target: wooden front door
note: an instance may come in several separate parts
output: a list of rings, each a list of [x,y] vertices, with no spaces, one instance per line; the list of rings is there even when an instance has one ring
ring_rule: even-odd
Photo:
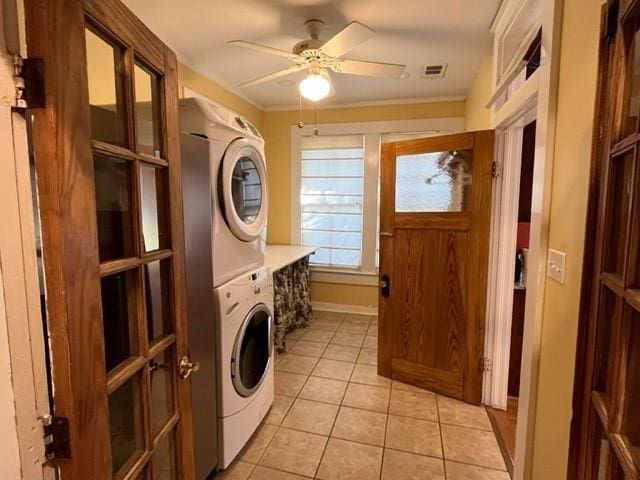
[[[43,60],[46,107],[32,110],[33,143],[41,220],[55,415],[68,418],[70,427],[70,459],[57,460],[63,479],[193,479],[193,456],[188,365],[180,360],[187,357],[184,255],[178,126],[177,57],[118,0],[25,0],[28,56]]]
[[[481,395],[491,194],[494,135],[492,131],[485,131],[390,143],[382,145],[381,186],[380,260],[380,300],[379,371],[382,375],[476,404],[480,403]]]
[[[640,479],[640,114],[640,0],[610,1],[603,6],[600,46],[598,84],[586,245],[574,396],[570,470],[569,478],[589,480],[609,480]]]

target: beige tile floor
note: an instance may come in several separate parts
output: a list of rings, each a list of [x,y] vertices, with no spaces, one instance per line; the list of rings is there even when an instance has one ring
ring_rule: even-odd
[[[276,358],[275,388],[276,392],[274,404],[264,422],[231,467],[217,477],[226,480],[298,480],[312,478],[327,480],[509,480],[498,445],[485,409],[465,404],[427,391],[378,376],[376,371],[377,343],[377,317],[321,312],[316,312],[311,326],[289,333],[287,340],[289,352]]]

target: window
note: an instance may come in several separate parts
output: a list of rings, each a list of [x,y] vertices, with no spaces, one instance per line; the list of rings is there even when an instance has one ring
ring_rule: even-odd
[[[313,134],[313,126],[291,126],[292,149],[291,160],[292,197],[291,236],[292,244],[316,247],[318,252],[310,257],[314,280],[331,283],[349,283],[355,285],[376,285],[379,262],[380,156],[382,143],[453,133],[464,130],[464,119],[459,117],[444,118],[318,125],[319,136]]]
[[[336,136],[306,137],[302,138],[300,203],[301,209],[301,239],[304,246],[319,247],[312,259],[312,264],[330,267],[357,268],[361,267],[362,247],[364,148],[363,136]]]

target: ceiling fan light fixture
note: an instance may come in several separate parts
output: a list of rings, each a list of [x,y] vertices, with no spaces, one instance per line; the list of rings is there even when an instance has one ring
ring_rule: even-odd
[[[302,96],[311,101],[316,102],[321,100],[329,94],[331,90],[331,86],[329,81],[325,77],[318,73],[312,73],[300,82],[299,89]]]

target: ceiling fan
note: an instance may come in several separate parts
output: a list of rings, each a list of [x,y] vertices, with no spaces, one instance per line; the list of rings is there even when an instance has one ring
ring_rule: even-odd
[[[313,101],[318,101],[327,96],[333,89],[329,70],[339,73],[388,78],[401,78],[406,67],[402,65],[346,59],[342,56],[376,35],[374,31],[363,24],[356,21],[352,22],[333,37],[326,41],[320,39],[320,34],[325,25],[321,20],[313,19],[305,22],[305,27],[311,38],[297,43],[290,52],[242,40],[229,41],[230,44],[254,50],[287,58],[294,64],[290,67],[245,83],[240,87],[250,87],[307,69],[308,75],[300,84],[300,92],[306,98]]]

